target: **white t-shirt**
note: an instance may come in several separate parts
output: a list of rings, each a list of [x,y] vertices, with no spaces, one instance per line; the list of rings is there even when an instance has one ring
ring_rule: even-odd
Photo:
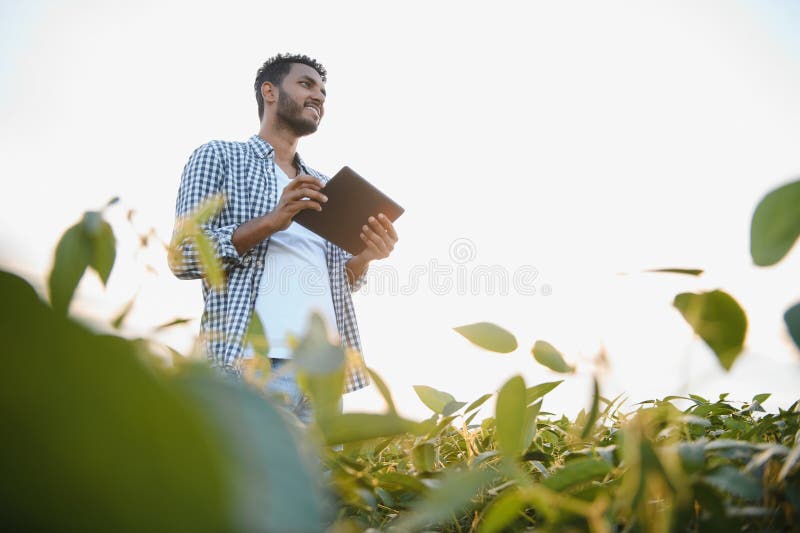
[[[255,309],[262,322],[270,348],[269,358],[291,358],[292,351],[288,343],[289,334],[299,340],[306,334],[312,311],[318,312],[325,321],[329,333],[337,331],[325,251],[327,241],[299,224],[292,222],[286,230],[277,232],[271,236],[263,272],[255,302]],[[275,164],[278,198],[291,179]],[[252,352],[249,348],[245,353],[245,357],[252,357]]]

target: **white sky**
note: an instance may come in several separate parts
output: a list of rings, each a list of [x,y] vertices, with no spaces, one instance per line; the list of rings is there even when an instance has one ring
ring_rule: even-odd
[[[632,401],[685,392],[749,399],[754,393],[774,392],[767,407],[788,406],[800,388],[800,360],[783,327],[782,312],[800,298],[798,250],[773,269],[755,269],[748,255],[749,221],[756,203],[768,190],[800,176],[800,40],[793,32],[800,20],[800,8],[794,2],[403,2],[394,6],[373,2],[3,2],[0,6],[0,167],[5,190],[0,211],[0,264],[43,285],[59,235],[83,213],[118,194],[123,204],[108,212],[120,242],[118,261],[105,292],[93,274],[82,282],[75,312],[105,322],[139,291],[127,333],[140,334],[174,317],[200,317],[200,284],[173,278],[158,245],[139,255],[123,213],[133,207],[140,232],[152,226],[163,240],[171,234],[179,175],[192,149],[211,139],[244,140],[258,130],[252,83],[259,64],[278,51],[300,51],[318,58],[329,69],[327,112],[320,131],[301,142],[300,151],[309,164],[330,175],[348,163],[407,208],[397,225],[402,241],[381,268],[393,268],[403,288],[415,266],[426,273],[411,294],[372,290],[355,297],[367,362],[388,381],[401,412],[416,417],[428,416],[411,385],[430,384],[469,402],[517,372],[530,384],[561,378],[533,362],[529,349],[540,338],[560,348],[581,370],[547,398],[545,409],[571,416],[588,402],[591,357],[605,345],[612,367],[601,386],[608,397],[627,391]],[[670,304],[675,293],[716,288],[728,290],[749,313],[750,327],[746,353],[727,376]],[[524,266],[537,269],[536,295],[490,295],[487,290],[438,293],[428,283],[432,260],[470,275],[478,266],[498,265],[510,274]],[[486,319],[517,333],[521,348],[512,355],[491,355],[471,346],[450,328]],[[698,267],[708,272],[702,277],[615,274],[659,267]],[[346,396],[346,409],[381,409],[381,402],[372,388]],[[159,337],[180,350],[189,349],[198,320]],[[470,242],[475,256],[459,266],[450,256],[451,244]]]

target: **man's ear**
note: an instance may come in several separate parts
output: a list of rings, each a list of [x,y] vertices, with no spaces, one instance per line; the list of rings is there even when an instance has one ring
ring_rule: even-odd
[[[263,99],[265,103],[273,103],[277,101],[279,88],[270,82],[264,82],[261,86],[261,94]]]

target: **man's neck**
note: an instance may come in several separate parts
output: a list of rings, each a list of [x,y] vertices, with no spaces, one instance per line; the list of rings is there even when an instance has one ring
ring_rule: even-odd
[[[262,123],[258,136],[273,146],[274,152],[274,157],[277,163],[283,168],[294,168],[295,157],[299,138],[292,132],[284,128],[279,128],[267,123]]]

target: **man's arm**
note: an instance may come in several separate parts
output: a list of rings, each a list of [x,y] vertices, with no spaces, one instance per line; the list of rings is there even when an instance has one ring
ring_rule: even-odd
[[[176,220],[168,256],[169,267],[178,279],[198,279],[203,277],[205,273],[197,246],[192,237],[186,237],[178,241],[179,232],[182,219],[192,215],[197,208],[211,197],[220,192],[224,171],[220,157],[215,148],[210,142],[196,149],[184,168],[176,202]],[[232,242],[232,236],[238,225],[216,226],[217,217],[213,217],[201,224],[201,230],[214,246],[215,254],[225,271],[243,259]]]

